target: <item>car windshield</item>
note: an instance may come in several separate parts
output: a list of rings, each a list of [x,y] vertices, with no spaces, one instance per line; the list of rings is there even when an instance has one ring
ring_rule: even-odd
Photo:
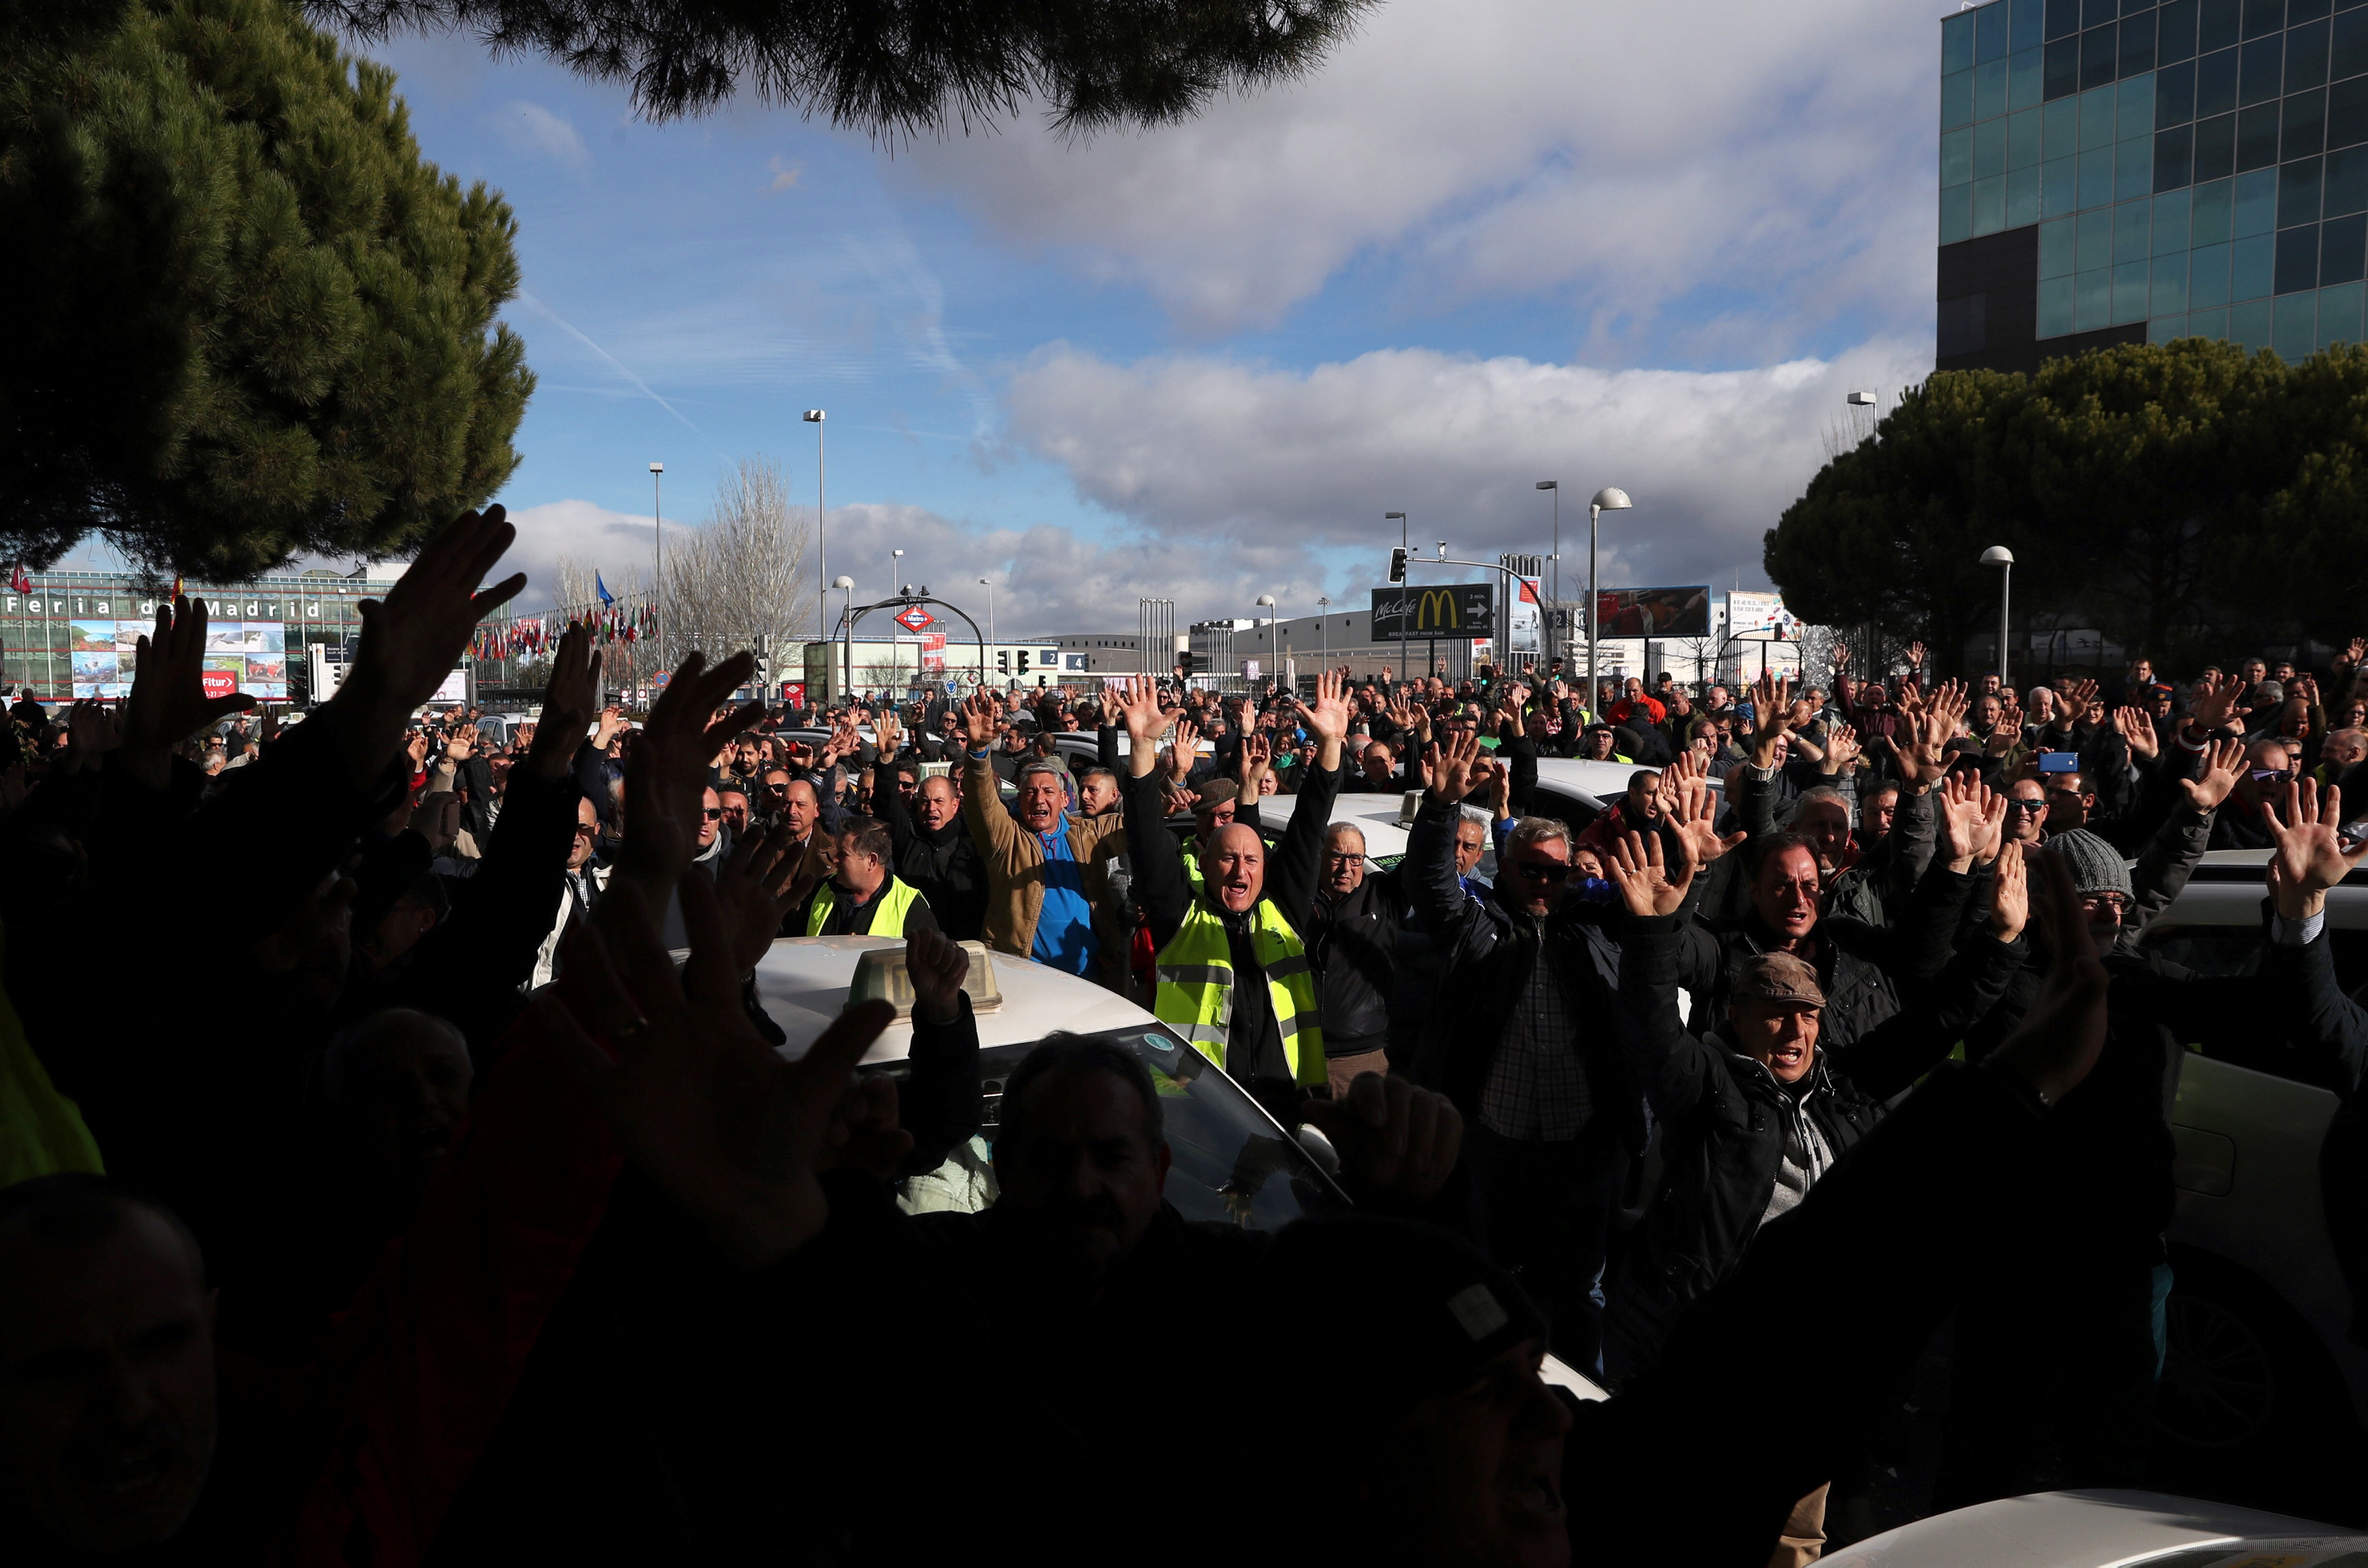
[[[1280,1130],[1231,1078],[1163,1026],[1149,1024],[1080,1037],[1114,1044],[1135,1054],[1149,1071],[1161,1101],[1165,1132],[1173,1158],[1164,1195],[1186,1221],[1219,1221],[1258,1231],[1274,1232],[1303,1215],[1347,1207],[1346,1197],[1301,1146]],[[980,1055],[984,1091],[981,1131],[935,1170],[905,1181],[898,1204],[908,1212],[982,1210],[994,1201],[996,1188],[991,1165],[1003,1085],[1034,1044],[986,1047]],[[883,1069],[901,1081],[908,1065],[898,1062]]]

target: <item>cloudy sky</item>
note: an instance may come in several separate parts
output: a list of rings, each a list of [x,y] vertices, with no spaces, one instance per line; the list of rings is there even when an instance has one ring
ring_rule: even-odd
[[[1132,628],[1139,594],[1173,597],[1184,619],[1247,613],[1260,592],[1299,615],[1380,583],[1403,510],[1418,544],[1473,558],[1551,548],[1546,477],[1564,481],[1582,578],[1586,496],[1618,483],[1637,506],[1605,531],[1606,583],[1760,582],[1759,536],[1816,469],[1849,389],[1896,390],[1930,369],[1939,7],[1857,0],[1577,6],[1543,0],[1389,0],[1310,82],[1216,106],[1188,127],[1069,142],[1033,113],[989,131],[891,147],[755,104],[664,126],[638,121],[624,94],[538,62],[494,62],[466,38],[403,38],[371,51],[398,70],[423,152],[449,171],[498,187],[518,211],[525,290],[507,312],[541,378],[506,493],[539,594],[564,552],[620,576],[649,558],[652,460],[665,461],[667,525],[693,526],[737,459],[770,458],[809,499],[816,478],[812,406],[828,409],[828,565],[873,597],[903,575],[982,610],[989,576],[1004,633]]]

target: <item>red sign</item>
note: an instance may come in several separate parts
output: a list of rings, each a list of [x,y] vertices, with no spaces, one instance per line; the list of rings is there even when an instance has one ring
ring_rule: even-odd
[[[916,604],[909,606],[894,619],[910,631],[918,634],[936,622],[936,618],[922,606]]]
[[[237,694],[240,684],[239,676],[227,671],[208,669],[200,672],[202,694],[209,699],[221,699]]]
[[[780,687],[781,699],[787,705],[792,707],[803,707],[805,699],[805,682],[782,682]]]

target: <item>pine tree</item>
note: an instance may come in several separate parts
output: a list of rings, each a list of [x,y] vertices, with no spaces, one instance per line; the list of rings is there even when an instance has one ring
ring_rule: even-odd
[[[498,194],[444,175],[420,157],[391,72],[347,55],[279,0],[153,0],[81,7],[51,0],[0,19],[0,551],[42,565],[93,531],[139,561],[220,582],[269,568],[300,552],[385,556],[494,494],[518,463],[510,444],[533,386],[520,340],[493,318],[518,286],[512,213]]]

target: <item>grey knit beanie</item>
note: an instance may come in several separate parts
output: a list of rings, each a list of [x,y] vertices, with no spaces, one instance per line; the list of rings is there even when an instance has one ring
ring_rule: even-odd
[[[2046,836],[2045,848],[2063,858],[2076,892],[2086,894],[2112,892],[2129,899],[2133,894],[2133,887],[2124,858],[2106,840],[2084,829],[2075,829]]]

